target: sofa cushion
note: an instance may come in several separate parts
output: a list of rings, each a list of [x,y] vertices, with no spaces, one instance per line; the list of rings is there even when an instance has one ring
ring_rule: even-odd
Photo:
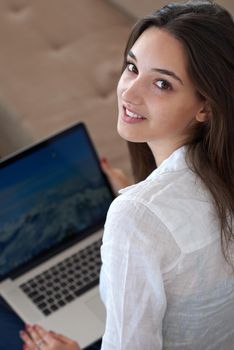
[[[6,0],[0,2],[0,37],[2,48],[0,58],[0,72],[1,80],[0,97],[4,104],[18,112],[12,120],[4,118],[4,125],[0,133],[5,135],[5,140],[10,140],[15,133],[14,127],[16,118],[19,136],[14,145],[10,142],[11,146],[5,144],[1,153],[12,151],[16,148],[26,144],[31,140],[39,140],[79,120],[84,120],[97,141],[97,146],[105,156],[109,153],[108,142],[113,141],[111,157],[114,161],[126,157],[126,147],[116,133],[116,106],[115,91],[122,63],[122,56],[126,39],[133,22],[129,16],[120,11],[113,5],[107,1],[101,0],[36,0],[32,2],[28,0]]]

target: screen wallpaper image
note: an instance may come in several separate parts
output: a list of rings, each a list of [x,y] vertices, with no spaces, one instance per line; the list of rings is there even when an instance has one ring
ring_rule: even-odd
[[[57,245],[68,237],[77,235],[94,224],[98,224],[105,219],[108,208],[113,198],[98,167],[92,150],[88,145],[83,129],[78,128],[68,136],[62,135],[50,144],[43,147],[5,167],[0,169],[0,278],[10,271],[29,260],[43,251]]]

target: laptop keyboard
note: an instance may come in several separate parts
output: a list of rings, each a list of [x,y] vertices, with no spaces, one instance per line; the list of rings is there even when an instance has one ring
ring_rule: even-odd
[[[73,300],[85,292],[99,283],[99,277],[101,265],[100,249],[102,240],[100,239],[87,247],[47,270],[31,279],[20,286],[21,289],[42,312],[46,317]]]

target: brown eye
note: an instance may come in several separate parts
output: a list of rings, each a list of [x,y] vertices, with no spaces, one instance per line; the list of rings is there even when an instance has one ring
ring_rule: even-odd
[[[172,88],[171,84],[167,81],[165,80],[157,80],[155,84],[160,90],[171,90]]]
[[[127,67],[128,71],[135,73],[137,73],[138,72],[136,67],[133,63],[129,62],[127,62]]]

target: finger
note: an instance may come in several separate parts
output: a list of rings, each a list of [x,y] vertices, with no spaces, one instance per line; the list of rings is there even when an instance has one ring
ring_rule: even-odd
[[[57,347],[66,346],[70,346],[70,349],[73,349],[80,350],[80,348],[77,342],[63,335],[52,331],[48,331],[46,330],[42,327],[38,325],[35,326],[35,327],[40,335],[45,341],[46,339],[46,344],[49,346],[53,346],[53,349],[57,349]]]
[[[37,332],[38,336],[39,334],[40,339],[43,339],[46,344],[50,345],[54,344],[54,339],[50,331],[45,330],[44,328],[39,325],[35,325],[34,327]]]
[[[41,326],[37,324],[33,326],[35,327],[34,328],[40,337],[41,338],[45,338],[48,334],[49,332]]]
[[[100,164],[101,162],[101,166],[104,172],[108,174],[112,171],[113,168],[112,167],[109,162],[106,158],[102,158]]]
[[[71,339],[61,334],[57,333],[53,331],[50,331],[51,335],[55,337],[55,338],[59,340],[65,344],[69,344],[74,343],[74,340]]]
[[[20,337],[29,350],[38,350],[35,344],[27,332],[23,331],[20,331]]]
[[[110,182],[112,187],[116,193],[122,188],[124,188],[130,185],[130,180],[121,169],[112,167],[106,159],[107,158],[102,158],[101,161],[101,166],[103,171],[108,178],[108,179]]]
[[[33,324],[33,326],[29,325],[26,325],[26,328],[27,332],[31,338],[35,345],[36,347],[38,343],[39,344],[42,340],[42,338],[45,343],[45,340],[40,334],[37,329]]]

